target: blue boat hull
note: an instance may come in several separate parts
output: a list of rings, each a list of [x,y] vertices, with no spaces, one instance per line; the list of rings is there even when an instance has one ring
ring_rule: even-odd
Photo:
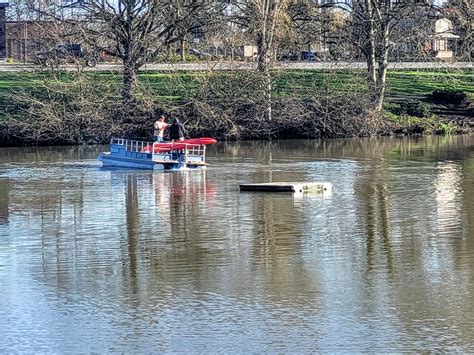
[[[102,161],[103,166],[128,168],[135,169],[158,170],[163,170],[165,169],[164,165],[155,163],[149,158],[130,157],[122,156],[118,156],[108,152],[104,152],[99,154],[98,160]],[[149,154],[141,154],[144,155],[151,155]]]

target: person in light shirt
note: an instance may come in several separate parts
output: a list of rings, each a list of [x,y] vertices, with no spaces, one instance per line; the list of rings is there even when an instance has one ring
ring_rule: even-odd
[[[161,115],[154,125],[154,141],[157,142],[163,142],[164,140],[164,133],[165,131],[170,125],[165,122],[165,116]]]

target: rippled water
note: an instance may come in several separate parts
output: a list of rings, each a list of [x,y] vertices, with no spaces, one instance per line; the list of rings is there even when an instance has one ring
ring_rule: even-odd
[[[158,172],[103,170],[95,159],[101,147],[0,149],[0,351],[30,352],[236,352],[457,351],[474,352],[474,140],[474,136],[413,138],[357,139],[352,140],[222,143],[208,149],[208,171]],[[332,194],[301,195],[239,192],[238,183],[271,181],[329,181],[335,186]]]

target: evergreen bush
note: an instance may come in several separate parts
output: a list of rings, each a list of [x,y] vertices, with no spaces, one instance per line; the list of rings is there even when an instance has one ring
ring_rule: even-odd
[[[460,105],[466,101],[467,97],[466,93],[461,90],[445,89],[438,89],[430,93],[429,98],[433,103],[442,104]]]
[[[425,118],[430,117],[431,113],[430,106],[425,103],[419,100],[407,100],[400,103],[400,114],[410,116]]]

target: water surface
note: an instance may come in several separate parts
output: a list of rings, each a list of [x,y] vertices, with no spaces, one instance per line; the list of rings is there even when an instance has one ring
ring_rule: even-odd
[[[222,143],[208,149],[208,171],[160,172],[103,169],[95,158],[102,147],[10,148],[0,150],[0,351],[29,352],[232,352],[463,351],[474,351],[474,156],[474,136],[408,138]],[[328,181],[334,184],[333,194],[300,195],[239,192],[238,183],[272,181]]]

